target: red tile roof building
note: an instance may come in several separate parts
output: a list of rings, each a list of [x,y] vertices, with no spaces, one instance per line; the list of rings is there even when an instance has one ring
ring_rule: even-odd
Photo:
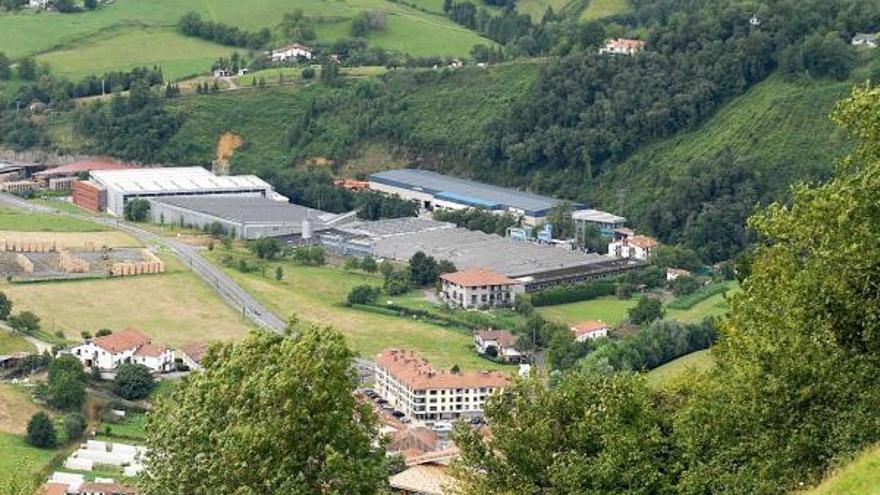
[[[150,337],[135,329],[131,328],[88,340],[70,350],[71,354],[78,358],[86,368],[95,368],[106,371],[114,370],[124,363],[133,362],[137,364],[143,364],[155,372],[169,371],[173,364],[174,359],[172,351],[164,346],[154,345]]]
[[[394,407],[414,420],[444,420],[462,417],[481,416],[483,403],[495,392],[504,389],[509,382],[508,376],[498,371],[488,371],[457,373],[434,369],[427,361],[414,352],[397,349],[389,349],[379,354],[376,363],[377,392]]]
[[[465,308],[491,307],[508,306],[513,304],[515,300],[515,289],[518,282],[503,275],[486,268],[472,268],[465,270],[441,275],[441,298],[449,304]]]
[[[599,320],[587,320],[570,327],[576,341],[583,342],[587,340],[603,337],[606,337],[611,329],[609,325],[603,321]]]

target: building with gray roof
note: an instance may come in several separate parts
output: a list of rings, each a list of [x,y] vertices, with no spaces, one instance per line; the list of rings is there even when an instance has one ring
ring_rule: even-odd
[[[233,233],[239,239],[256,239],[266,237],[299,236],[303,238],[311,238],[313,233],[326,230],[326,223],[337,215],[286,202],[272,200],[260,197],[236,196],[176,196],[149,199],[151,204],[150,213],[151,221],[156,223],[177,224],[204,229],[213,223],[221,224],[225,231]]]
[[[526,224],[534,225],[546,216],[554,206],[562,202],[562,200],[532,193],[482,183],[441,174],[432,171],[412,169],[396,169],[369,175],[370,188],[407,199],[418,201],[421,208],[425,210],[444,209],[480,208],[492,211],[509,212],[522,218]],[[583,205],[575,203],[573,207],[579,210]]]

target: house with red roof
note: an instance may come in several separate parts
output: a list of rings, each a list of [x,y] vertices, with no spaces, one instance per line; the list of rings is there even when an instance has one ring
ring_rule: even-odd
[[[87,340],[81,344],[72,348],[69,353],[79,359],[85,368],[96,368],[103,371],[111,371],[126,363],[142,364],[154,372],[164,372],[173,369],[174,355],[172,350],[166,347],[153,344],[150,337],[135,329],[130,328],[125,330],[107,335]]]
[[[515,294],[518,283],[514,280],[487,268],[471,268],[466,270],[440,275],[441,287],[440,297],[448,304],[464,308],[498,307],[509,306],[515,302]]]
[[[611,328],[608,324],[601,320],[587,320],[570,327],[574,337],[577,342],[585,342],[592,339],[596,339],[602,337],[607,337],[611,329]]]

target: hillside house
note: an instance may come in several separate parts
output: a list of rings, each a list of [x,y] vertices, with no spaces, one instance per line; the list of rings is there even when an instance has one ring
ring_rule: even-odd
[[[131,328],[108,335],[87,340],[83,343],[70,349],[70,354],[78,358],[85,368],[96,368],[103,371],[111,371],[117,369],[120,365],[132,362],[146,366],[153,372],[161,372],[170,370],[173,365],[173,354],[169,349],[152,345],[152,339],[148,336],[135,329]]]
[[[207,344],[201,343],[190,343],[181,347],[180,358],[183,364],[191,370],[202,370],[201,361],[207,350]]]
[[[272,62],[276,63],[291,60],[304,59],[311,60],[313,56],[313,53],[311,49],[303,45],[296,43],[294,43],[274,50],[273,49],[270,55]]]
[[[577,342],[586,342],[586,341],[603,337],[607,337],[612,328],[608,324],[601,320],[589,320],[578,323],[570,328]]]
[[[641,235],[634,235],[633,231],[626,229],[617,229],[615,232],[615,240],[608,245],[608,255],[618,258],[636,259],[645,261],[649,260],[659,243],[654,239],[650,237]]]
[[[857,33],[853,38],[851,44],[854,46],[865,46],[871,48],[876,48],[880,42],[880,34],[874,33],[876,34]]]
[[[687,277],[691,275],[691,272],[687,270],[675,268],[667,268],[666,275],[666,281],[673,281],[681,277]]]
[[[637,39],[616,38],[612,39],[609,39],[604,46],[599,49],[599,54],[634,55],[642,51],[646,47],[646,42]]]
[[[522,361],[524,356],[515,346],[518,340],[518,336],[514,335],[510,332],[505,330],[493,330],[492,329],[475,331],[474,338],[475,351],[480,355],[492,357],[504,363],[518,363]]]
[[[515,300],[515,289],[517,282],[501,274],[486,268],[472,268],[466,270],[440,275],[441,287],[440,298],[449,304],[465,308],[496,307],[511,306]]]

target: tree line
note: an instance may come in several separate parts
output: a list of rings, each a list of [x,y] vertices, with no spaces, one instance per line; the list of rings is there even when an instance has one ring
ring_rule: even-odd
[[[266,46],[271,39],[271,32],[267,27],[255,32],[246,31],[237,27],[215,22],[203,20],[197,12],[189,12],[180,18],[177,25],[178,31],[187,36],[196,37],[215,42],[223,45],[243,47],[253,49],[260,49]]]

